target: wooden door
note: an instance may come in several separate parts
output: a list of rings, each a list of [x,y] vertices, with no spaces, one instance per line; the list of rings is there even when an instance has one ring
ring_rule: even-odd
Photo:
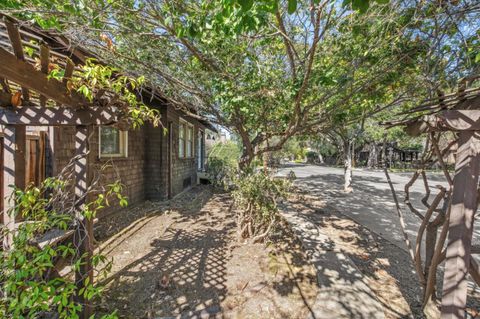
[[[38,186],[45,178],[45,146],[46,134],[43,132],[38,136],[27,136],[26,141],[25,181],[25,185],[32,185]],[[3,136],[0,139],[0,171],[3,171]],[[0,194],[3,194],[3,174],[0,174]],[[3,212],[4,204],[4,200],[3,196],[0,196],[0,208]],[[3,214],[0,214],[0,220],[3,224]],[[15,218],[21,220],[20,215]]]

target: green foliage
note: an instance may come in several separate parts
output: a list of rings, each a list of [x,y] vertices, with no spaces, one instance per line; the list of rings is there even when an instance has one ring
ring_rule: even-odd
[[[236,174],[239,168],[238,163],[240,158],[241,152],[240,148],[237,143],[230,141],[222,142],[214,144],[207,154],[207,171],[214,185],[228,187],[231,182],[231,177]]]
[[[61,243],[56,245],[48,244],[41,248],[36,243],[41,236],[49,231],[61,231],[65,232],[75,227],[74,217],[70,214],[66,214],[59,207],[66,207],[60,202],[58,194],[66,191],[68,186],[66,182],[58,179],[48,178],[38,187],[30,186],[24,191],[16,189],[14,193],[15,209],[10,211],[11,215],[22,216],[23,221],[14,233],[9,233],[7,229],[2,229],[3,236],[12,236],[13,244],[11,249],[0,252],[0,282],[2,286],[2,297],[0,301],[0,318],[24,318],[55,317],[67,319],[76,319],[83,306],[75,302],[76,286],[72,280],[54,275],[55,271],[54,264],[60,259],[65,260],[71,267],[73,271],[78,270],[81,264],[85,263],[87,255],[77,256],[77,251],[71,242]],[[84,218],[93,219],[99,209],[108,204],[108,197],[114,196],[126,203],[125,198],[120,194],[121,184],[116,183],[109,186],[107,191],[103,194],[98,194],[95,200],[86,204],[84,208],[80,213]],[[110,270],[111,264],[103,255],[97,254],[92,257],[92,264],[97,270],[100,277],[105,275]],[[79,291],[87,300],[91,300],[101,294],[102,287],[87,282],[85,287]],[[101,317],[107,319],[117,318],[115,314]]]
[[[279,220],[278,209],[278,201],[287,197],[291,184],[287,179],[275,178],[263,171],[247,170],[234,177],[233,181],[236,188],[231,192],[237,209],[237,222],[239,230],[239,234],[241,238],[248,238],[254,242],[263,241],[273,232]]]
[[[265,0],[226,0],[186,2],[177,0],[165,2],[119,0],[102,5],[101,1],[95,1],[87,8],[83,2],[72,4],[66,0],[48,0],[42,4],[33,0],[33,6],[23,2],[24,6],[47,9],[28,13],[38,19],[48,19],[54,15],[60,30],[68,29],[74,23],[83,27],[82,43],[89,43],[86,38],[97,44],[99,39],[107,37],[112,40],[100,48],[93,46],[104,59],[134,74],[145,74],[152,83],[160,85],[163,93],[174,101],[187,106],[192,106],[240,135],[250,161],[263,152],[267,141],[279,136],[276,143],[283,144],[285,132],[294,135],[316,119],[309,114],[321,114],[326,105],[336,105],[336,109],[349,111],[350,105],[340,105],[340,94],[330,103],[322,102],[322,96],[333,89],[324,83],[336,83],[334,90],[345,94],[345,88],[359,77],[349,78],[350,64],[334,70],[330,66],[319,63],[322,56],[335,57],[338,51],[331,49],[341,44],[343,40],[331,41],[341,26],[343,32],[352,32],[342,25],[356,20],[359,14],[341,9],[342,1],[312,1],[292,0],[287,1]],[[279,16],[285,28],[290,45],[286,45],[284,36],[279,30]],[[92,96],[86,88],[80,88],[86,96]],[[314,57],[313,65],[309,63],[310,56]],[[312,13],[319,19],[309,19]],[[318,41],[318,47],[311,46]],[[331,119],[321,117],[325,122]],[[377,5],[371,9],[379,10]]]
[[[96,63],[94,59],[90,59],[81,67],[83,71],[78,71],[74,72],[74,76],[69,80],[72,85],[69,87],[84,95],[91,103],[94,99],[95,95],[99,92],[109,91],[118,94],[119,98],[128,106],[127,110],[129,118],[134,128],[143,125],[145,121],[151,121],[154,126],[158,126],[160,117],[158,110],[149,108],[144,103],[140,101],[134,91],[144,84],[145,78],[141,76],[135,79],[122,74],[115,68],[110,66],[106,66]]]
[[[451,88],[461,76],[477,73],[479,65],[478,14],[475,0],[443,2],[428,0],[420,3],[379,0],[316,0],[312,1],[290,0],[255,0],[173,1],[121,0],[116,1],[23,0],[2,2],[0,8],[13,8],[19,17],[37,20],[42,26],[54,27],[75,34],[78,30],[80,42],[90,44],[102,59],[132,74],[144,74],[152,84],[160,86],[162,93],[176,104],[191,107],[238,134],[243,144],[242,162],[249,163],[266,151],[278,150],[290,137],[339,129],[341,137],[350,139],[357,134],[364,121],[383,108],[393,105],[408,108],[424,97],[432,96],[438,88]]]
[[[292,158],[295,160],[303,160],[305,157],[307,152],[305,147],[305,143],[300,141],[297,139],[292,139],[288,141],[287,141],[282,148],[282,149],[281,153],[285,156]]]

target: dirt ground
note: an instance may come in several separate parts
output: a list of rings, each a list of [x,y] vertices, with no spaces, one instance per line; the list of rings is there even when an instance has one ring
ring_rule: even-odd
[[[102,300],[98,301],[96,308],[101,314],[117,310],[120,318],[160,318],[164,317],[197,318],[306,318],[317,293],[315,269],[308,262],[299,245],[284,226],[269,244],[242,244],[237,241],[233,213],[231,209],[231,199],[228,194],[216,192],[209,186],[198,186],[171,201],[162,203],[150,203],[109,216],[96,225],[95,233],[102,253],[114,259],[111,273],[102,283],[106,285]]]
[[[336,247],[346,254],[351,259],[366,278],[369,286],[382,304],[386,319],[401,318],[425,318],[422,309],[422,294],[413,265],[407,252],[392,244],[380,236],[370,231],[339,212],[333,208],[328,206],[320,199],[298,189],[292,200],[309,207],[313,212],[317,226],[334,242]],[[480,296],[478,289],[469,290],[469,318],[479,318]]]

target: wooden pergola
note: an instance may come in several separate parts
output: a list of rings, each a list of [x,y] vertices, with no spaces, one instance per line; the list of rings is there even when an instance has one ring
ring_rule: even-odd
[[[75,70],[80,70],[72,60],[65,52],[75,52],[72,48],[63,51],[49,46],[43,38],[27,27],[19,26],[20,22],[4,15],[0,15],[0,123],[3,127],[3,186],[1,195],[4,199],[3,216],[4,226],[8,228],[10,235],[4,238],[4,249],[10,249],[12,242],[12,234],[15,229],[15,217],[8,214],[14,204],[8,201],[13,191],[12,184],[25,189],[25,168],[26,126],[76,126],[75,143],[76,153],[74,191],[77,199],[76,206],[78,213],[76,217],[77,225],[74,234],[74,242],[79,251],[79,256],[87,255],[86,262],[75,275],[78,291],[82,288],[86,279],[93,283],[93,270],[90,257],[93,253],[93,220],[82,217],[81,212],[88,184],[87,162],[88,146],[87,139],[89,127],[96,125],[110,125],[117,122],[120,117],[119,107],[112,105],[107,106],[94,102],[89,102],[81,95],[68,89],[68,82]],[[51,62],[64,69],[64,75],[62,81],[47,77]],[[77,302],[84,305],[80,318],[89,318],[92,313],[92,306],[81,294],[77,294]],[[33,53],[28,55],[24,54],[26,48]]]
[[[402,125],[410,136],[418,136],[425,133],[440,132],[452,132],[456,137],[457,149],[455,159],[455,172],[452,180],[447,170],[445,174],[450,185],[449,220],[447,213],[448,237],[446,249],[441,244],[437,253],[438,260],[445,258],[445,267],[441,305],[441,319],[464,318],[467,304],[467,277],[469,273],[479,286],[480,278],[479,266],[472,257],[472,239],[474,224],[474,219],[479,200],[478,191],[478,183],[480,167],[480,88],[466,88],[479,77],[471,77],[460,82],[458,91],[449,95],[438,94],[439,96],[405,113],[407,118],[395,122],[385,123],[389,126]],[[438,145],[433,146],[437,147],[438,161],[443,162],[441,153],[438,149]],[[430,217],[436,206],[429,208]],[[438,205],[439,201],[434,204]]]

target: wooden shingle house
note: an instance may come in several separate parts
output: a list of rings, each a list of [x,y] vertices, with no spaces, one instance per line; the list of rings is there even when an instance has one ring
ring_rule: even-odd
[[[185,112],[174,107],[167,98],[151,93],[141,93],[150,95],[143,100],[150,107],[159,110],[162,124],[156,127],[148,123],[139,128],[125,131],[111,126],[97,126],[89,127],[89,152],[87,161],[89,172],[97,172],[102,166],[102,182],[106,185],[119,180],[124,185],[123,192],[131,205],[146,200],[164,200],[172,197],[197,183],[197,172],[204,170],[205,156],[205,129],[216,130],[213,126],[206,121],[191,117]],[[27,130],[27,141],[25,183],[37,183],[46,177],[56,175],[71,159],[75,154],[75,127],[41,127],[29,126]],[[53,32],[44,31],[29,24],[0,15],[0,49],[17,54],[22,48],[14,48],[11,44],[9,31],[4,21],[14,24],[19,31],[23,49],[32,53],[23,55],[23,59],[34,64],[40,53],[40,44],[48,45],[50,56],[60,60],[70,59],[77,65],[82,64],[93,55],[83,48],[76,47],[66,38]],[[1,89],[3,95],[11,94],[12,89],[0,71]],[[6,108],[10,107],[8,98],[0,101],[0,106]],[[117,208],[114,204],[110,209]]]

